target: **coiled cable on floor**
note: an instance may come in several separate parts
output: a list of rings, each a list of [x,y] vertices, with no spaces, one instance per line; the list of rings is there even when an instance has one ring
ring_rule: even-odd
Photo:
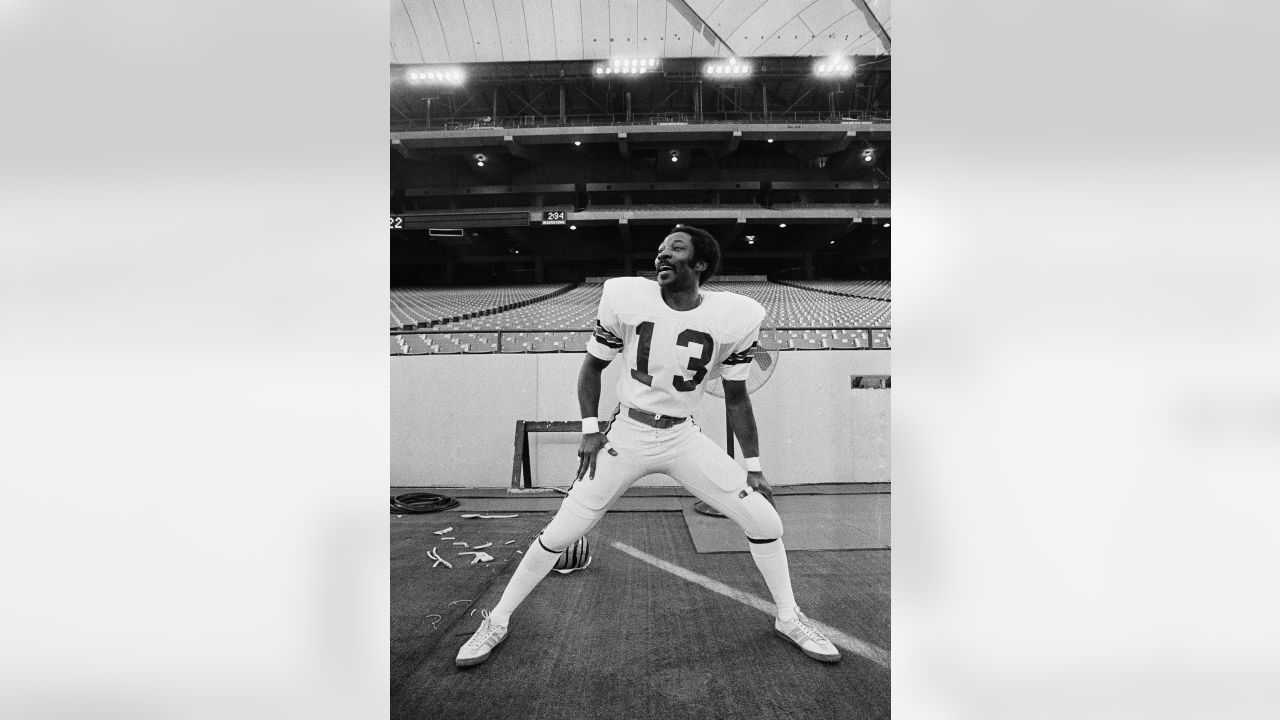
[[[390,509],[392,513],[421,514],[438,512],[456,507],[460,504],[457,499],[449,496],[423,492],[413,492],[390,497]]]

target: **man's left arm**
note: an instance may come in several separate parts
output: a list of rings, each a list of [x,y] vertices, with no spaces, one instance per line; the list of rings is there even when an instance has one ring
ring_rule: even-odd
[[[759,453],[758,432],[752,405],[746,387],[746,382],[723,379],[727,412],[734,433],[742,450],[744,457],[758,460]],[[753,471],[748,469],[747,482],[751,488],[765,497],[770,503],[774,504],[771,487],[766,480],[762,471]]]

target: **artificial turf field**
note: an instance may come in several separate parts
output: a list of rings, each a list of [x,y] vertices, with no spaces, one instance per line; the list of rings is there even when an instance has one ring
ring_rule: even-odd
[[[789,550],[794,592],[805,613],[843,636],[842,662],[829,665],[812,660],[773,633],[771,616],[757,607],[708,588],[707,583],[731,594],[770,598],[743,543],[743,552],[698,554],[681,511],[669,509],[610,512],[588,536],[594,561],[586,570],[566,575],[551,573],[512,617],[508,637],[485,664],[462,670],[453,665],[456,651],[481,622],[480,608],[492,608],[523,550],[552,516],[546,510],[520,512],[518,519],[461,519],[463,513],[483,512],[465,504],[454,511],[391,518],[391,717],[404,719],[537,718],[753,718],[887,718],[889,714],[889,550]],[[453,543],[485,544],[494,561],[472,565]],[[425,554],[434,547],[455,566],[434,568]],[[454,527],[443,537],[432,531]],[[666,508],[669,497],[653,505]],[[660,559],[657,566],[640,556]]]

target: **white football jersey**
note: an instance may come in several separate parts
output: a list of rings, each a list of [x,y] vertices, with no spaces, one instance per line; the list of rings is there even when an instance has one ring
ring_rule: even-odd
[[[707,373],[721,364],[723,378],[745,381],[765,310],[757,301],[735,293],[702,291],[703,302],[689,311],[675,311],[662,300],[659,283],[640,277],[624,277],[606,280],[593,334],[586,349],[595,357],[609,362],[621,352],[626,366],[616,387],[621,404],[663,416],[684,417],[691,415],[705,389]]]

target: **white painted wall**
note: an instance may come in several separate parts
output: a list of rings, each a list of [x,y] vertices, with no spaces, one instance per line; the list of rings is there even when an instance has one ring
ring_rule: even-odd
[[[515,420],[577,420],[576,378],[584,353],[557,354],[393,356],[391,362],[391,486],[510,487]],[[890,390],[852,390],[849,379],[855,375],[890,375],[890,351],[859,351],[792,351],[780,353],[779,365],[767,384],[752,396],[761,442],[761,457],[768,479],[775,485],[841,482],[890,482]],[[535,433],[530,436],[534,485],[568,485],[576,470],[578,437],[569,433]],[[693,416],[704,432],[723,446],[725,441],[724,402],[706,393]],[[614,390],[623,362],[615,360],[603,374],[601,412],[605,417],[618,401]],[[639,481],[643,485],[672,485],[672,479],[656,474]]]

